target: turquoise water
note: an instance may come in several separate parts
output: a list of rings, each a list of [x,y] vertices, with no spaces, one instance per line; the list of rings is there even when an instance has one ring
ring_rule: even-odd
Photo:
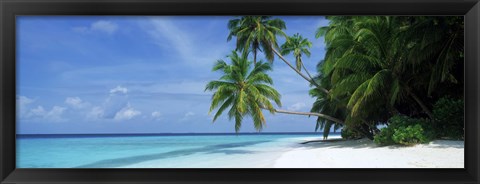
[[[320,134],[262,134],[198,135],[186,135],[181,135],[17,135],[17,168],[193,168],[200,167],[211,168],[234,167],[269,167],[273,159],[296,146],[301,142],[300,138],[311,137],[321,137]]]

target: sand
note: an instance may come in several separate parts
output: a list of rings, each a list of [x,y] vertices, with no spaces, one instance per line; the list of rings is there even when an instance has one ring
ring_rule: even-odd
[[[274,161],[273,167],[278,168],[464,168],[464,141],[440,140],[433,141],[428,144],[421,144],[413,146],[388,146],[382,147],[378,146],[368,139],[363,139],[359,140],[346,140],[327,142],[312,142],[305,144],[300,144],[294,148],[284,153]],[[312,141],[312,138],[302,140],[304,141]]]

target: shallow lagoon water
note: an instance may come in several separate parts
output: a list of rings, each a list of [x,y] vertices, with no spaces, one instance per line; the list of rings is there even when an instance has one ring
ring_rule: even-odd
[[[296,147],[301,142],[300,138],[311,137],[317,137],[321,138],[321,134],[304,133],[286,134],[218,134],[142,135],[26,135],[17,135],[17,168],[200,168],[271,167],[271,160],[277,158],[283,153]]]

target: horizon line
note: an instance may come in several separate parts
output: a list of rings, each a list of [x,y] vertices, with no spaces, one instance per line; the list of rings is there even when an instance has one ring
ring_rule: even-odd
[[[226,132],[206,133],[208,132],[202,133],[189,132],[186,132],[182,133],[45,133],[33,134],[29,133],[25,134],[16,133],[16,135],[158,135],[185,134],[235,134],[323,134],[323,132],[243,132],[237,133],[233,132]],[[339,132],[329,132],[332,133],[341,133]]]

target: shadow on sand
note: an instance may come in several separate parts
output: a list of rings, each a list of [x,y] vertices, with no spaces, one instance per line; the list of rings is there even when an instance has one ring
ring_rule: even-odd
[[[380,146],[375,144],[372,140],[366,139],[349,140],[339,139],[332,139],[328,140],[319,140],[307,141],[299,144],[297,147],[316,149],[317,148],[351,148],[355,149],[364,148],[373,148],[371,149],[380,148],[384,148],[395,149],[399,148],[410,147],[410,146],[395,145],[387,146]],[[464,148],[464,144],[460,141],[452,140],[435,140],[428,144],[422,144],[426,146],[433,148],[460,148],[458,149]]]
[[[221,144],[202,147],[201,148],[185,149],[167,152],[163,153],[143,155],[127,157],[112,159],[108,159],[88,164],[82,165],[75,168],[111,168],[120,167],[124,166],[152,160],[164,159],[168,158],[184,156],[200,153],[212,154],[215,153],[221,153],[229,155],[236,154],[249,154],[254,153],[253,151],[241,150],[231,150],[231,148],[236,148],[253,145],[261,143],[268,142],[268,141],[254,141],[250,142],[233,143],[225,144]]]

